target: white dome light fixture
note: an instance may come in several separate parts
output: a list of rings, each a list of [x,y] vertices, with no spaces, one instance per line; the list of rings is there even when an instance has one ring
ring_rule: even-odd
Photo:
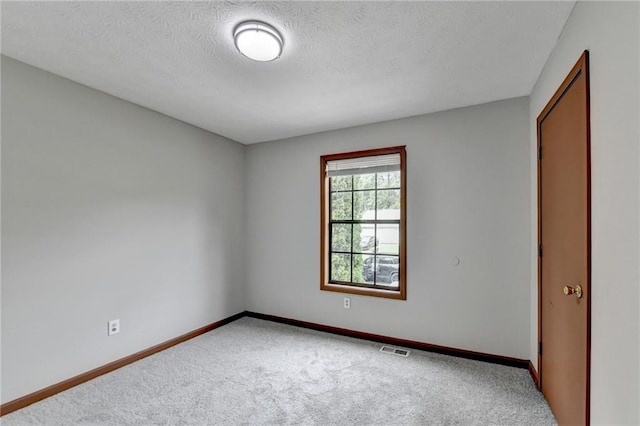
[[[272,26],[263,22],[257,21],[248,21],[238,24],[234,30],[234,42],[236,47],[242,54],[248,58],[256,61],[265,62],[272,61],[280,57],[283,49],[283,39],[279,32]]]

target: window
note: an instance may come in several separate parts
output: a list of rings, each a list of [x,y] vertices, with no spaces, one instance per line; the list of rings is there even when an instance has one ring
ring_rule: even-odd
[[[405,146],[321,156],[321,290],[325,290],[400,299],[406,299],[406,199]]]

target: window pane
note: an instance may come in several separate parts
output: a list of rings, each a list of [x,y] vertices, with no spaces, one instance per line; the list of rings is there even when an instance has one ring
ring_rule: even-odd
[[[399,260],[398,256],[376,256],[376,277],[375,284],[387,287],[398,287],[399,273]]]
[[[367,281],[365,275],[367,274],[365,262],[366,258],[372,258],[368,255],[356,254],[352,258],[352,277],[354,283],[365,283],[372,284],[372,277]],[[372,262],[370,260],[369,264],[370,266]]]
[[[362,191],[354,192],[354,219],[357,220],[365,219],[366,220],[374,220],[375,218],[374,214],[375,206],[375,191]]]
[[[377,186],[379,189],[384,188],[398,188],[401,186],[400,177],[400,171],[393,172],[377,173]]]
[[[373,253],[375,249],[376,244],[374,234],[375,228],[375,224],[354,224],[353,231],[353,252],[362,253]]]
[[[331,220],[352,220],[352,192],[340,192],[338,193],[331,193]]]
[[[379,190],[377,193],[377,220],[400,219],[400,190]]]
[[[354,189],[375,189],[376,173],[371,174],[367,174],[355,175],[353,176],[354,180]]]
[[[351,232],[351,224],[332,224],[332,241],[331,243],[332,251],[351,252],[351,243],[352,239]]]
[[[330,179],[331,191],[348,190],[352,190],[352,176],[337,176]]]
[[[353,252],[361,252],[363,248],[361,248],[365,242],[362,239],[362,226],[359,224],[354,224],[352,230],[352,244]]]
[[[369,284],[373,284],[374,276],[374,263],[375,257],[368,255],[363,255],[362,260],[362,274],[363,282]]]
[[[351,278],[350,274],[351,270],[351,255],[347,254],[331,254],[331,281],[337,281],[350,282]]]
[[[377,253],[384,254],[399,254],[399,243],[400,229],[398,224],[376,224],[377,240]]]

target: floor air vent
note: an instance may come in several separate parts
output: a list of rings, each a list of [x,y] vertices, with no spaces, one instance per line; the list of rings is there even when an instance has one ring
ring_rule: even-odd
[[[387,346],[382,346],[379,351],[383,352],[388,353],[400,356],[407,357],[409,354],[409,350],[399,349]]]

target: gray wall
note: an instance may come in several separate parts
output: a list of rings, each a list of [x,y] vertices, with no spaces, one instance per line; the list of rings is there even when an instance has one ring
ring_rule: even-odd
[[[473,107],[280,141],[247,146],[246,198],[247,308],[254,311],[368,332],[501,355],[527,358],[529,349],[530,255],[529,111],[527,98],[518,98]],[[319,291],[319,156],[325,154],[394,145],[407,145],[408,299],[403,301],[352,295],[352,309],[342,308],[343,294]],[[451,266],[452,257],[460,257],[460,266]]]
[[[530,146],[533,154],[536,144],[536,118],[586,48],[590,51],[592,198],[592,376],[591,393],[592,423],[597,424],[640,424],[640,300],[640,275],[638,269],[640,254],[639,202],[640,78],[640,2],[578,2],[530,97]],[[531,279],[531,360],[537,363],[537,269],[533,267]],[[531,188],[532,202],[531,231],[534,244],[537,239],[537,216],[535,197],[537,193],[536,162],[532,154],[531,171]],[[532,261],[537,261],[532,245]]]
[[[244,310],[243,212],[244,146],[2,56],[2,402],[6,402]],[[122,333],[107,338],[107,320],[120,318]]]

